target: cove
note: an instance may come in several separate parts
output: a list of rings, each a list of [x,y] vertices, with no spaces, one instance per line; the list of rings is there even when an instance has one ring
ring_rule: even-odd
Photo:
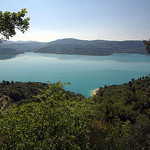
[[[12,81],[19,81],[26,82],[30,81],[39,82],[45,82],[49,81],[52,83],[60,81],[63,82],[69,82],[72,84],[64,87],[68,90],[85,95],[87,97],[91,96],[92,91],[96,89],[105,85],[122,84],[128,82],[133,78],[135,79],[139,78],[143,76],[147,76],[150,72],[150,55],[130,54],[115,54],[108,56],[97,56],[75,55],[66,55],[46,54],[27,52],[29,53],[22,54],[15,56],[0,56],[0,81],[5,80]]]

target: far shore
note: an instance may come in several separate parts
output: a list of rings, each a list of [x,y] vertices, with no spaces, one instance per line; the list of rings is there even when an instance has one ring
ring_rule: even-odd
[[[60,53],[51,53],[43,52],[29,51],[22,51],[24,52],[19,52],[15,54],[15,53],[10,54],[12,53],[8,54],[0,54],[0,56],[7,56],[12,55],[16,55],[16,56],[20,54],[30,53],[34,53],[47,54],[61,55],[77,55],[90,56],[109,56],[115,54],[135,54],[144,55],[148,55],[150,54],[138,53],[123,53],[119,52],[121,53],[117,52],[108,54],[100,54],[102,55],[98,54],[99,55],[95,54],[96,55],[92,54],[94,55],[90,54],[92,55],[88,54],[78,54],[72,53],[74,54]]]

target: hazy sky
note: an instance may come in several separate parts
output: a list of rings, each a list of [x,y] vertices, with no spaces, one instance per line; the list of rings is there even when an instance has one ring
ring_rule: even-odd
[[[0,10],[4,12],[5,11],[17,12],[26,7],[28,12],[27,16],[30,17],[30,28],[25,34],[19,33],[9,40],[27,40],[46,41],[50,41],[58,39],[67,38],[75,38],[89,40],[94,40],[98,39],[105,40],[141,40],[150,38],[150,0],[22,0],[1,0],[0,5]]]

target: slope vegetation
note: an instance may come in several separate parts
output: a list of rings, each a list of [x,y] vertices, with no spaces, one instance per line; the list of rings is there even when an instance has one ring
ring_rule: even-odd
[[[88,98],[86,98],[82,95],[63,90],[64,84],[60,82],[52,84],[32,83],[21,83],[4,81],[0,85],[0,94],[1,92],[0,104],[3,105],[0,115],[0,149],[59,149],[57,150],[65,149],[83,149],[88,150],[102,149],[123,150],[130,149],[134,150],[141,149],[150,149],[150,77],[146,76],[139,79],[130,81],[122,85],[116,85],[100,87],[95,96]],[[11,98],[9,100],[6,96]]]

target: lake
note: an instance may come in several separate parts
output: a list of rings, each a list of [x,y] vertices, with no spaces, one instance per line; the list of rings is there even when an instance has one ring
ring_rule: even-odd
[[[28,53],[22,54],[15,56],[0,56],[0,81],[5,80],[12,81],[21,81],[25,82],[30,81],[46,82],[49,81],[52,83],[60,81],[63,82],[69,82],[72,84],[65,87],[65,88],[76,93],[80,93],[88,97],[91,95],[92,91],[100,87],[105,85],[122,84],[128,82],[133,78],[135,79],[139,78],[143,76],[147,76],[150,72],[150,56],[146,55],[132,54],[115,54],[108,56],[96,56],[74,55],[63,55],[47,54],[33,53]]]

